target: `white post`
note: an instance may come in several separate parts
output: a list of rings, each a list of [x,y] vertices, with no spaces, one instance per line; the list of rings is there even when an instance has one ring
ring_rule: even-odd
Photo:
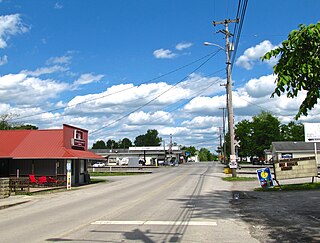
[[[314,145],[315,151],[315,157],[316,165],[318,165],[317,152],[317,145],[315,141]]]

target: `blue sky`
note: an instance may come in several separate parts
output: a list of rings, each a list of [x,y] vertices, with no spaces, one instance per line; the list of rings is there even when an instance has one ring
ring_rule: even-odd
[[[223,26],[213,26],[212,22],[236,17],[238,0],[204,0],[133,0],[86,0],[50,1],[30,0],[26,1],[0,0],[0,114],[12,113],[18,115],[13,121],[34,124],[41,129],[54,128],[61,128],[63,123],[79,126],[90,131],[90,144],[99,139],[108,140],[109,138],[117,140],[127,137],[133,140],[136,136],[146,133],[147,129],[157,129],[167,144],[171,133],[175,142],[182,145],[193,145],[199,148],[206,147],[212,150],[218,145],[219,129],[222,125],[222,111],[218,108],[225,107],[225,89],[219,85],[225,82],[225,52],[216,47],[202,45],[206,40],[224,47],[225,41],[221,33],[217,33]],[[259,57],[285,40],[290,31],[298,28],[299,24],[315,23],[319,21],[320,2],[315,0],[297,1],[256,1],[250,0],[248,4],[232,74],[234,85],[234,104],[235,122],[248,119],[264,110],[272,112],[284,123],[292,120],[304,95],[290,101],[284,96],[270,100],[270,95],[274,88],[274,76],[272,76],[272,66],[275,62],[261,63]],[[301,121],[320,122],[317,106],[308,117],[303,117]],[[230,24],[230,31],[234,30],[234,24]],[[210,54],[215,55],[207,60]]]

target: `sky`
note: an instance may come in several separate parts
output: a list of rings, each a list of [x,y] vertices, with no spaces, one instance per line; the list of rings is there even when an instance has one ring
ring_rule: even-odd
[[[168,145],[171,133],[173,142],[182,145],[208,149],[214,151],[218,145],[223,124],[222,109],[226,107],[226,97],[224,84],[226,83],[226,67],[225,38],[221,32],[223,25],[214,26],[212,21],[222,21],[226,19],[233,19],[237,16],[238,0],[58,0],[0,0],[0,115],[13,114],[12,122],[23,124],[31,124],[43,129],[62,128],[62,124],[74,125],[88,130],[90,147],[95,141],[112,139],[117,141],[126,137],[134,141],[135,137],[146,133],[148,129],[157,129],[161,138]],[[292,121],[305,94],[301,93],[296,99],[289,99],[285,96],[270,98],[275,86],[272,66],[278,61],[261,62],[260,57],[268,51],[280,45],[292,30],[298,29],[299,24],[310,24],[319,22],[320,1],[316,0],[274,0],[264,1],[250,0],[248,4],[232,71],[234,119],[236,123],[245,119],[249,120],[263,111],[270,112],[283,123]],[[301,117],[300,122],[320,122],[319,105],[306,117]],[[230,32],[234,30],[236,24],[230,23]],[[216,45],[205,46],[206,41]]]

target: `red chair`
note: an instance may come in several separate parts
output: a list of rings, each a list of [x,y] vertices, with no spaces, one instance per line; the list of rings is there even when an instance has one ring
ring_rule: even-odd
[[[57,185],[57,180],[56,180],[53,178],[49,176],[48,179],[48,183],[51,185]]]
[[[43,186],[47,183],[47,179],[46,176],[42,176],[38,178],[38,183],[39,185],[43,185]]]
[[[33,174],[30,174],[29,176],[29,180],[30,184],[36,185],[37,184],[38,184],[37,180]]]

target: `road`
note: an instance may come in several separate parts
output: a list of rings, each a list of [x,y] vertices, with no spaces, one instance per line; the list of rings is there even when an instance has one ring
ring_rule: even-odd
[[[250,236],[249,227],[231,207],[229,202],[232,198],[231,184],[221,180],[223,167],[215,163],[193,163],[193,164],[167,168],[159,168],[155,173],[143,175],[112,178],[115,182],[91,185],[65,192],[34,196],[30,202],[9,208],[0,211],[0,242],[247,242],[259,242]]]

